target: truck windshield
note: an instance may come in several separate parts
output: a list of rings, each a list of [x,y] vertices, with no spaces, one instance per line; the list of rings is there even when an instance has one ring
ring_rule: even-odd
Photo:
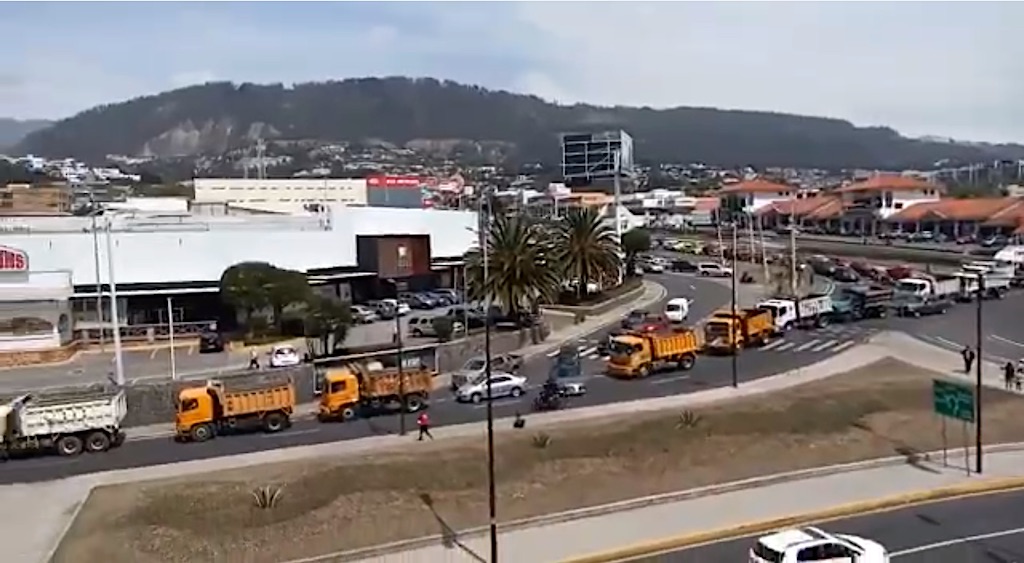
[[[709,322],[705,327],[705,334],[707,338],[729,337],[729,323],[725,322]]]
[[[180,401],[179,408],[179,412],[186,412],[195,409],[198,405],[198,401],[194,398],[188,398]]]
[[[613,339],[608,348],[610,354],[614,356],[620,356],[629,355],[636,351],[638,347],[628,343]]]
[[[906,292],[916,292],[922,289],[922,284],[912,281],[899,281],[896,285],[896,290]]]

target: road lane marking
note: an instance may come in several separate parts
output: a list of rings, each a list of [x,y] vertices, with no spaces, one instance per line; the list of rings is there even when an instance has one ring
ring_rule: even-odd
[[[150,352],[149,357],[150,360],[154,360],[159,350],[158,348],[155,348]]]
[[[795,352],[802,352],[807,350],[821,343],[821,339],[814,339],[810,341],[800,345],[793,350]]]
[[[837,340],[829,340],[817,346],[813,347],[810,351],[814,353],[821,352],[829,348],[831,348],[837,344]]]
[[[310,428],[312,429],[307,429],[291,431],[286,431],[266,434],[262,434],[261,437],[265,438],[286,437],[317,433],[322,429],[319,428]]]
[[[1019,347],[1024,348],[1024,344],[1015,341],[998,335],[993,334],[988,337],[991,339],[1008,344]]]
[[[785,342],[785,343],[778,347],[774,349],[775,350],[773,351],[780,352],[788,350],[796,345],[795,343],[791,342]]]
[[[649,382],[656,385],[672,383],[689,379],[692,376],[688,375],[681,375],[677,376],[667,377],[655,379]]]
[[[787,342],[783,339],[779,339],[769,343],[762,347],[762,350],[771,350],[777,348],[786,344]]]
[[[559,355],[560,350],[556,349],[549,352],[545,354],[548,358],[553,358]]]
[[[967,543],[972,543],[980,541],[1024,533],[1024,527],[970,536],[968,536],[919,546],[890,553],[890,558],[900,557],[952,546]]]
[[[188,348],[187,355],[191,356],[192,354],[193,356],[196,350],[196,346],[194,345],[190,345]]]
[[[832,349],[831,351],[837,353],[847,349],[857,344],[855,341],[845,341]]]
[[[586,348],[580,351],[579,354],[581,356],[588,357],[592,357],[596,356],[597,348],[596,346],[591,346],[593,347]]]
[[[959,349],[963,347],[963,345],[944,338],[939,336],[933,336],[934,339],[941,343],[954,348],[955,349]]]

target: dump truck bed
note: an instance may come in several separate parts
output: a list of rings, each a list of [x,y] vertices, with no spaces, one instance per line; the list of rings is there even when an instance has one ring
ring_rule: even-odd
[[[295,389],[292,383],[258,386],[236,387],[224,390],[222,397],[225,417],[234,417],[263,412],[282,411],[290,412],[295,407]]]
[[[654,359],[658,360],[696,351],[700,346],[698,335],[691,329],[655,334],[650,335],[651,347]]]
[[[395,396],[399,395],[400,387],[397,369],[389,369],[382,371],[365,371],[360,374],[363,388],[362,393],[364,397],[369,398]],[[428,393],[433,390],[433,372],[426,370],[410,370],[403,370],[402,377],[404,381],[403,390],[405,394],[418,393]]]
[[[23,437],[77,433],[91,430],[119,428],[127,412],[127,405],[124,391],[43,396],[34,398],[18,410],[17,430]]]

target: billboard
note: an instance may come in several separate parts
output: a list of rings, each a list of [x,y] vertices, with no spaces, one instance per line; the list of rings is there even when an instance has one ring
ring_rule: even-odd
[[[562,173],[564,179],[571,182],[575,180],[590,181],[597,179],[613,177],[618,166],[619,176],[631,174],[634,166],[633,139],[625,132],[620,130],[597,133],[573,133],[563,134],[561,139],[562,155]]]
[[[422,178],[418,176],[375,175],[367,177],[367,186],[371,188],[394,188],[403,189],[418,188],[424,183]]]

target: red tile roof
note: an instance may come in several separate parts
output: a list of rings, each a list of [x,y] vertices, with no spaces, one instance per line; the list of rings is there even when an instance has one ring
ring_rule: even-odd
[[[814,196],[816,197],[792,198],[781,201],[776,201],[757,210],[754,215],[765,215],[772,214],[804,216],[809,214],[824,206],[834,203],[839,203],[838,198],[827,196]]]
[[[934,189],[944,193],[944,187],[918,178],[895,175],[880,174],[872,177],[867,180],[836,189],[836,193],[882,191],[904,191],[926,189]]]
[[[1014,203],[1005,207],[989,216],[982,225],[996,227],[1019,227],[1024,221],[1024,198],[1006,198],[1014,201]]]
[[[1009,209],[1018,205],[1022,201],[1017,198],[977,198],[973,199],[944,199],[937,201],[925,202],[914,204],[889,217],[889,221],[919,221],[927,219],[970,221],[984,221],[992,218]]]
[[[694,211],[703,212],[715,212],[720,208],[721,200],[716,197],[702,197],[697,199],[694,207]]]
[[[837,198],[827,198],[828,200],[825,204],[808,213],[805,217],[806,219],[817,220],[836,219],[842,217],[844,211],[844,207],[841,201]]]
[[[719,194],[744,194],[767,193],[773,193],[792,192],[797,188],[783,184],[771,182],[763,179],[758,178],[753,180],[740,182],[735,184],[725,186],[718,191]]]

